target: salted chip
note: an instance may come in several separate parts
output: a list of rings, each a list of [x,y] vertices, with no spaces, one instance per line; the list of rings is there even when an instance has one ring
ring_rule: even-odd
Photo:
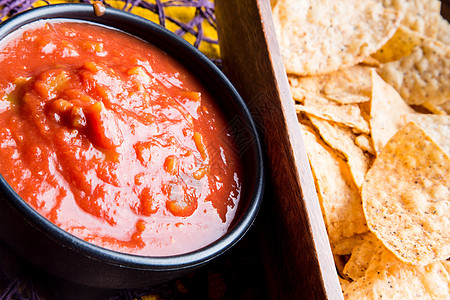
[[[365,58],[360,64],[367,67],[379,67],[380,63],[378,60],[371,56],[369,56]]]
[[[374,149],[372,140],[371,139],[367,134],[359,134],[355,139],[355,143],[360,149],[373,155],[376,155],[375,149]]]
[[[314,97],[316,95],[320,94],[320,88],[316,79],[315,76],[302,77],[294,75],[288,75],[289,84],[291,93],[294,100],[299,103],[303,103],[305,99],[310,96]]]
[[[318,130],[322,138],[326,143],[345,157],[354,181],[357,187],[360,188],[364,181],[364,177],[368,170],[370,161],[368,157],[366,157],[364,153],[355,143],[356,135],[348,128],[316,117],[312,115],[308,115],[312,123]]]
[[[343,274],[343,269],[345,265],[345,259],[343,256],[339,255],[333,254],[333,258],[335,265],[337,271],[339,276],[344,278],[348,277]]]
[[[306,148],[312,171],[315,179],[317,191],[329,237],[331,243],[338,240],[368,231],[362,209],[361,198],[358,189],[354,184],[348,167],[344,161],[333,152],[333,150],[323,143],[313,130],[301,124]]]
[[[442,42],[443,43],[450,45],[450,25],[448,21],[441,16],[440,17],[438,23],[438,30],[436,39]]]
[[[385,7],[396,9],[404,12],[404,16],[401,22],[401,24],[425,36],[432,38],[436,37],[438,30],[438,23],[440,16],[441,4],[440,0],[384,0],[382,2]]]
[[[431,102],[427,101],[425,101],[421,106],[433,114],[444,115],[448,114],[447,113],[446,109],[445,111],[445,106],[449,101],[442,103],[444,104],[437,105]]]
[[[370,131],[368,122],[363,117],[360,109],[357,104],[345,104],[341,105],[333,101],[323,97],[310,95],[304,99],[304,105],[295,105],[297,112],[302,111],[323,119],[331,121],[345,125],[353,129],[354,131],[362,133],[369,133]]]
[[[448,260],[443,261],[441,262],[442,264],[449,274],[450,276],[450,261]]]
[[[321,75],[315,76],[300,76],[288,74],[288,79],[291,90],[300,90],[299,97],[302,101],[305,93],[320,94],[324,84]]]
[[[416,0],[412,1],[407,1],[405,16],[402,21],[402,24],[409,27],[411,29],[431,38],[435,38],[437,34],[439,25],[438,26],[438,21],[440,17],[441,2],[438,0]]]
[[[445,113],[450,115],[450,98],[449,100],[441,104],[440,107]]]
[[[447,299],[450,294],[450,280],[449,276],[441,262],[436,262],[426,266],[415,266],[404,263],[399,260],[387,249],[382,244],[379,247],[373,250],[373,254],[364,276],[349,284],[344,290],[344,299]]]
[[[365,66],[355,66],[342,69],[327,76],[327,80],[324,85],[323,90],[324,96],[337,102],[342,104],[359,103],[365,102],[370,100],[371,84],[371,75],[370,68]]]
[[[379,154],[366,176],[362,191],[363,208],[369,228],[383,243],[390,250],[403,261],[415,265],[426,265],[436,261],[447,259],[450,255],[450,160],[448,155],[419,127],[414,123],[409,123],[392,137]]]
[[[341,104],[360,103],[369,101],[371,92],[371,77],[370,68],[366,66],[360,66],[358,65],[336,71],[329,74],[310,76],[300,76],[290,75],[288,76],[292,94],[294,99],[301,101],[309,94],[313,93],[335,101]]]
[[[397,10],[385,8],[380,1],[372,0],[351,1],[337,0],[305,0],[301,1],[295,0],[279,0],[273,9],[273,19],[282,56],[284,60],[287,72],[299,75],[314,75],[332,72],[344,67],[355,65],[362,61],[368,56],[378,50],[394,33],[398,27],[401,20],[401,13]]]
[[[374,249],[376,249],[381,245],[381,241],[379,241],[375,235],[371,233],[364,234],[364,239],[359,245],[355,246],[351,254],[350,258],[347,262],[342,272],[354,281],[364,276],[372,257],[374,253]]]
[[[382,78],[396,89],[407,103],[411,105],[420,105],[427,101],[438,105],[450,99],[450,63],[450,46],[446,45],[434,40],[426,38],[420,45],[415,47],[410,55],[404,57],[399,60],[383,64],[377,69]]]
[[[395,89],[384,81],[375,71],[372,71],[372,96],[370,114],[371,114],[370,119],[371,135],[375,151],[378,153],[391,137],[401,128],[406,124],[403,118],[404,114],[412,113],[415,111],[408,106]]]
[[[344,279],[339,277],[338,279],[339,279],[340,284],[342,292],[347,288],[350,283],[350,281]]]
[[[375,53],[371,56],[381,63],[385,63],[398,60],[406,56],[410,55],[412,51],[416,46],[421,44],[424,38],[423,36],[416,32],[404,26],[400,26],[392,38],[380,49]]]
[[[450,156],[450,115],[444,115],[422,114],[416,113],[414,114],[408,114],[403,116],[406,123],[413,122],[420,127],[432,138],[434,142],[438,145],[444,150],[446,154]]]
[[[360,234],[356,234],[350,237],[345,237],[335,241],[330,241],[330,243],[332,250],[333,254],[340,255],[349,255],[352,253],[353,249],[359,245],[364,242],[366,233],[367,234],[372,234],[371,232],[367,231],[367,232]]]

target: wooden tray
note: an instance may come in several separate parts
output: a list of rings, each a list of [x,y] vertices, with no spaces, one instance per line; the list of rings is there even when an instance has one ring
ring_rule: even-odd
[[[268,295],[269,299],[343,299],[315,188],[313,179],[301,134],[285,70],[276,39],[272,18],[270,0],[215,0],[218,31],[225,72],[246,102],[259,128],[265,146],[268,183],[265,200],[257,222],[266,275]],[[442,0],[441,14],[448,20],[450,19],[450,0]]]
[[[313,180],[285,70],[276,39],[269,0],[216,0],[216,14],[221,53],[223,60],[225,73],[233,83],[247,104],[256,122],[264,144],[266,159],[268,184],[262,209],[257,224],[260,237],[269,295],[270,299],[343,299]]]

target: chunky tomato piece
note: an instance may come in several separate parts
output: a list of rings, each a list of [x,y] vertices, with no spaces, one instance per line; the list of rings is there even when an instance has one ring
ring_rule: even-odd
[[[123,141],[123,136],[118,124],[118,118],[114,113],[110,111],[105,108],[102,102],[98,102],[83,110],[84,114],[86,117],[86,126],[84,129],[91,142],[95,145],[102,148],[109,149],[113,149],[121,145]]]

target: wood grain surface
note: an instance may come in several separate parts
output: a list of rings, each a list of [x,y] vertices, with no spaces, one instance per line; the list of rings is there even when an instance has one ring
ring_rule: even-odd
[[[445,19],[450,20],[450,0],[445,0],[441,1],[441,14]]]
[[[263,254],[270,299],[343,299],[329,244],[311,172],[284,67],[276,39],[269,0],[216,0],[216,13],[220,47],[224,66],[224,72],[233,83],[247,104],[256,122],[264,143],[269,182],[261,213],[257,225],[261,234],[261,250]]]

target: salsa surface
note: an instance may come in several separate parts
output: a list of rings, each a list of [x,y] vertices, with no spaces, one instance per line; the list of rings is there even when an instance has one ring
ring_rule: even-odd
[[[0,172],[19,195],[40,213],[56,225],[82,239],[112,250],[142,255],[163,256],[185,253],[202,247],[216,240],[226,232],[234,216],[240,196],[241,174],[238,154],[226,126],[226,121],[217,109],[205,88],[182,66],[172,58],[155,47],[123,33],[91,24],[56,21],[33,24],[0,45]]]

